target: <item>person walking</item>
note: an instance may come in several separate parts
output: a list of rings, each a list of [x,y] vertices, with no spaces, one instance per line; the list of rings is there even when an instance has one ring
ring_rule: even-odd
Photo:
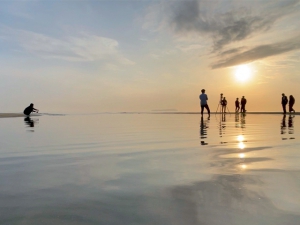
[[[242,96],[241,101],[241,112],[244,113],[246,112],[245,107],[245,106],[247,102],[247,101],[244,96]]]
[[[201,90],[202,94],[199,95],[201,110],[201,115],[203,115],[204,108],[206,109],[209,115],[210,118],[210,111],[209,107],[207,103],[208,98],[206,94],[205,93],[205,89],[203,89]]]
[[[290,94],[289,99],[289,111],[290,113],[293,112],[295,113],[295,109],[294,111],[293,106],[295,103],[295,99],[292,94],[291,96]]]
[[[235,112],[239,112],[240,107],[239,104],[240,106],[239,98],[237,98],[235,102],[235,108],[236,106],[235,111]]]
[[[23,113],[28,116],[29,116],[31,112],[37,112],[38,114],[39,110],[37,109],[36,109],[33,107],[34,105],[32,102],[29,106],[24,109]]]
[[[282,93],[282,97],[281,102],[283,110],[283,113],[286,114],[286,106],[288,102],[287,95],[286,97],[284,93]]]

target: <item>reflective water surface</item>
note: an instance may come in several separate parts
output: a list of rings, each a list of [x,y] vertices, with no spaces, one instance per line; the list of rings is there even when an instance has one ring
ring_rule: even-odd
[[[100,114],[90,115],[45,116],[28,118],[0,118],[0,224],[28,224],[32,225],[49,224],[117,224],[150,224],[175,225],[179,224],[206,225],[249,224],[296,225],[300,224],[300,134],[300,118],[287,115],[212,115],[209,121],[207,116],[180,114]]]

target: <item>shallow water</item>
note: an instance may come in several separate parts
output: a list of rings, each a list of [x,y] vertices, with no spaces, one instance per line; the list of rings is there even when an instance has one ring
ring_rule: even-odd
[[[300,132],[300,116],[293,117],[278,115],[228,115],[224,117],[215,114],[208,120],[206,114],[202,120],[200,115],[148,114],[99,114],[97,115],[77,115],[32,117],[30,121],[23,118],[10,118],[0,119],[0,224],[28,224],[32,225],[63,224],[90,224],[117,225],[154,224],[229,225],[233,224],[256,225],[266,224],[279,225],[300,225]]]

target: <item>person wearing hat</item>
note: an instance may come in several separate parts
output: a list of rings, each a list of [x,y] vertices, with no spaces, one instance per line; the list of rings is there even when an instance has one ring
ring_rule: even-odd
[[[28,116],[29,116],[31,112],[37,112],[38,114],[39,110],[37,108],[36,110],[33,106],[35,105],[32,103],[31,102],[30,106],[29,106],[25,108],[23,113]]]
[[[203,115],[204,108],[206,108],[207,111],[210,117],[210,111],[209,107],[207,103],[208,98],[206,94],[205,93],[205,89],[203,89],[201,90],[202,94],[199,95],[201,110],[201,115]]]
[[[245,107],[245,106],[247,102],[247,101],[244,96],[242,96],[241,101],[241,112],[244,113],[246,112]]]
[[[286,97],[284,93],[282,93],[282,97],[281,102],[283,110],[283,113],[286,114],[286,106],[288,102],[288,100],[287,95]]]

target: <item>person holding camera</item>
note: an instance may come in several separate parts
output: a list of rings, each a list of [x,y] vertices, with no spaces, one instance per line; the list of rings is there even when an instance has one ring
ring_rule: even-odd
[[[203,89],[201,90],[202,94],[199,95],[201,110],[201,115],[203,115],[204,108],[206,109],[210,117],[210,111],[209,107],[207,103],[208,98],[206,94],[205,93],[205,89]]]

